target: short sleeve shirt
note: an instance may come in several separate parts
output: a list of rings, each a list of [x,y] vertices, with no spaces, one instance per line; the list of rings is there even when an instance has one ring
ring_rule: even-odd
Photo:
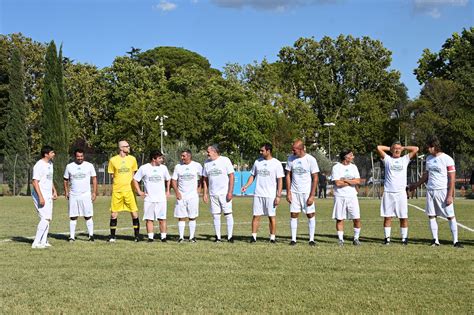
[[[428,173],[428,179],[427,188],[431,190],[442,189],[446,189],[448,186],[448,173],[456,171],[455,166],[454,160],[448,155],[442,152],[439,156],[428,155],[426,162],[426,170]]]
[[[409,154],[408,154],[398,158],[393,158],[389,155],[385,155],[383,161],[385,169],[385,173],[384,190],[388,192],[400,192],[405,190],[407,185],[407,169],[410,162]]]
[[[317,162],[315,158],[309,154],[305,154],[303,157],[299,158],[295,155],[291,155],[287,161],[286,170],[291,172],[292,179],[291,182],[291,192],[302,193],[311,193],[312,174],[319,173],[319,168]]]
[[[132,191],[132,184],[133,174],[137,171],[138,167],[135,157],[128,155],[122,158],[120,155],[116,155],[109,160],[108,169],[108,173],[114,175],[113,182],[113,192],[125,192]]]
[[[339,180],[348,179],[348,180],[360,178],[360,175],[357,166],[354,164],[345,165],[341,163],[337,163],[337,164],[333,166],[331,176],[332,180]],[[334,184],[334,195],[337,197],[357,197],[357,189],[353,186],[338,187]]]
[[[85,161],[80,164],[74,163],[76,162],[69,163],[66,167],[63,177],[70,182],[71,185],[70,194],[75,195],[80,195],[86,193],[91,193],[91,188],[90,183],[91,177],[96,177],[96,173],[94,167],[91,163]]]
[[[149,163],[141,166],[137,172],[134,176],[133,179],[139,182],[143,180],[147,196],[145,197],[145,201],[150,202],[162,202],[166,201],[166,192],[165,181],[169,181],[171,178],[168,169],[165,165],[154,166]]]
[[[33,179],[38,181],[39,187],[42,194],[44,198],[48,198],[52,197],[53,181],[53,163],[51,162],[47,163],[41,159],[35,165],[33,169]]]
[[[181,163],[176,165],[173,172],[172,179],[177,181],[178,189],[181,194],[186,197],[194,197],[198,195],[197,190],[199,177],[201,176],[203,168],[202,168],[201,164],[194,161],[192,161],[188,164]]]
[[[275,158],[268,160],[261,158],[256,160],[251,170],[251,174],[256,178],[255,196],[262,197],[273,198],[276,196],[277,188],[277,179],[284,177],[284,171],[281,162]]]
[[[227,194],[229,185],[229,175],[235,172],[232,164],[229,158],[223,156],[219,156],[216,160],[207,160],[204,164],[202,176],[207,177],[209,182],[209,193],[211,196],[216,195],[223,195]]]

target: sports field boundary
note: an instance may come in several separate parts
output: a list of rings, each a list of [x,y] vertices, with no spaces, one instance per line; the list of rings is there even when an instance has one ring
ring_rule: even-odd
[[[474,232],[474,229],[473,229],[462,224],[458,222],[457,223],[458,226],[467,230],[471,232]],[[414,208],[423,212],[425,212],[426,211],[422,208],[412,204],[408,203],[409,206],[414,207]],[[440,216],[437,216],[440,218],[446,221],[448,221],[448,219]]]

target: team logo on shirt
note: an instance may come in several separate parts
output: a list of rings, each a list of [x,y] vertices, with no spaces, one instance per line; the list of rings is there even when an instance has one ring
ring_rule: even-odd
[[[257,175],[263,177],[269,177],[271,173],[270,172],[268,169],[264,168],[265,169],[260,169],[257,171]]]
[[[403,164],[402,166],[398,160],[396,160],[395,159],[394,164],[390,165],[390,170],[393,171],[398,172],[403,171]]]
[[[77,180],[81,180],[86,178],[86,174],[82,172],[78,172],[74,174],[72,174],[71,178]]]
[[[350,172],[349,170],[345,170],[344,175],[344,179],[346,179],[350,180],[354,178]]]
[[[208,175],[211,176],[219,176],[223,174],[222,170],[221,170],[217,168],[212,168],[214,169],[209,170]],[[215,166],[215,165],[216,164],[212,165]]]
[[[187,172],[180,175],[180,179],[184,180],[185,181],[191,181],[195,179],[195,174],[190,172]]]

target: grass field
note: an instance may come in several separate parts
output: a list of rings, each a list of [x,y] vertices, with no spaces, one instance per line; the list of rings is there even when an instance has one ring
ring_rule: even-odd
[[[381,246],[383,232],[378,200],[361,200],[362,218],[361,247],[354,247],[348,242],[341,248],[337,246],[334,223],[331,219],[332,200],[317,200],[316,248],[307,246],[307,218],[301,218],[298,228],[298,246],[289,247],[289,211],[286,202],[277,210],[277,233],[278,243],[274,245],[267,242],[268,229],[266,218],[262,218],[258,244],[249,244],[251,213],[251,198],[235,198],[234,205],[236,243],[213,244],[210,240],[214,234],[211,219],[206,206],[201,205],[201,216],[198,220],[197,234],[198,242],[177,244],[177,227],[172,215],[172,199],[168,209],[170,243],[132,242],[131,218],[125,212],[119,216],[117,244],[107,244],[109,198],[101,197],[95,203],[95,225],[97,242],[93,243],[85,242],[86,234],[79,234],[76,243],[67,243],[68,222],[65,199],[61,198],[55,204],[54,216],[50,231],[50,241],[54,247],[43,250],[31,250],[31,243],[38,222],[31,199],[27,197],[2,197],[0,201],[0,298],[0,313],[247,313],[435,313],[474,314],[472,294],[474,288],[473,273],[474,232],[459,227],[459,238],[466,248],[458,250],[452,247],[448,223],[439,219],[441,246],[437,248],[428,247],[431,237],[425,214],[410,206],[410,246],[402,247],[399,241],[398,219],[394,221],[392,231],[393,243],[389,246]],[[456,212],[458,221],[470,229],[474,228],[474,200],[456,199]],[[346,236],[352,237],[351,223],[346,222]],[[80,220],[77,227],[81,232],[85,230],[84,220]],[[423,208],[424,199],[409,202]],[[221,230],[225,236],[225,219]]]

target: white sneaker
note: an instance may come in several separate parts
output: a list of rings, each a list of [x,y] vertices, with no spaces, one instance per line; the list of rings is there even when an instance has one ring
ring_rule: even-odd
[[[45,245],[39,244],[33,244],[31,248],[34,249],[45,249],[46,247]]]

